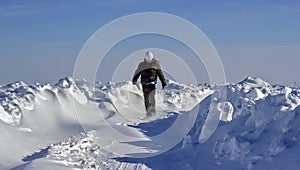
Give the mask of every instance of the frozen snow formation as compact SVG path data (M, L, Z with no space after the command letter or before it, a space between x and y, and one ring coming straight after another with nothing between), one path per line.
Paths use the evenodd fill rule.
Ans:
M68 76L55 84L39 84L29 85L21 81L0 87L0 127L1 131L0 146L0 169L95 169L134 169L242 169L299 169L300 163L300 92L299 88L271 84L257 77L249 77L237 84L201 85L185 84L169 80L166 90L157 90L156 100L157 115L150 119L145 118L142 91L128 81L104 84L100 83L92 84L82 80L75 80ZM174 128L175 121L183 119L182 129L187 127L187 133L182 133L182 139L171 148L159 154L150 157L145 155L158 152L164 145L172 142L172 136L159 143L155 137L170 129L175 133L181 134L179 129Z
M82 134L76 136L72 136L72 137L62 142L57 144L53 144L49 147L47 157L52 160L58 160L56 161L67 160L65 163L68 166L75 167L81 169L117 169L115 170L122 169L144 169L142 170L150 169L146 165L139 163L132 163L120 162L114 159L117 155L109 153L103 149L96 143L94 139L97 138L94 131L91 131L86 134L82 133Z

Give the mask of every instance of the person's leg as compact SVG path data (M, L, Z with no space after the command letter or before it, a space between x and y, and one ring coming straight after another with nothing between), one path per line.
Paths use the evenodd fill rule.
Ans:
M156 114L155 105L155 85L149 85L149 103L150 105L148 113L147 111L147 116L152 116Z
M150 106L149 95L150 91L149 93L149 87L148 89L147 85L142 85L143 93L144 97L144 101L146 112L148 112Z

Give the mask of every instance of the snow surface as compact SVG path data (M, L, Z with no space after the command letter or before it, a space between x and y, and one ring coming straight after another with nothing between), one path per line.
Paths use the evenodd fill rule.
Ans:
M167 88L163 90L157 90L157 115L149 119L145 117L142 93L141 89L126 81L117 83L100 84L91 84L83 80L76 80L68 77L60 80L56 85L44 84L27 85L23 82L18 82L0 87L0 169L146 169L299 169L300 163L300 106L300 89L278 85L272 85L257 77L249 77L237 84L212 85L189 85L169 80ZM167 137L159 138L165 132Z

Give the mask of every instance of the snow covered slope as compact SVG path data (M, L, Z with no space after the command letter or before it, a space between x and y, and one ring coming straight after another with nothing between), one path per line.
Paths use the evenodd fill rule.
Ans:
M102 84L98 83L94 85L82 80L74 80L70 77L60 80L56 85L44 84L28 85L22 82L18 82L0 87L0 126L1 131L0 146L0 169L166 169L233 169L299 169L300 139L300 89L276 85L272 85L257 77L249 77L237 84L214 85L203 86L199 85L190 85L169 81L167 89L163 90L157 90L157 115L150 119L145 119L142 93L140 89L128 82ZM167 132L173 135L162 138L157 137Z

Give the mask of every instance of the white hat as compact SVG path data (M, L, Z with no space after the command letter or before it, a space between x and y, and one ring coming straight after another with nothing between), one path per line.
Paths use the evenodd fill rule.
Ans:
M145 60L148 61L153 61L151 60L155 57L153 57L153 53L149 51L148 50L145 54Z

